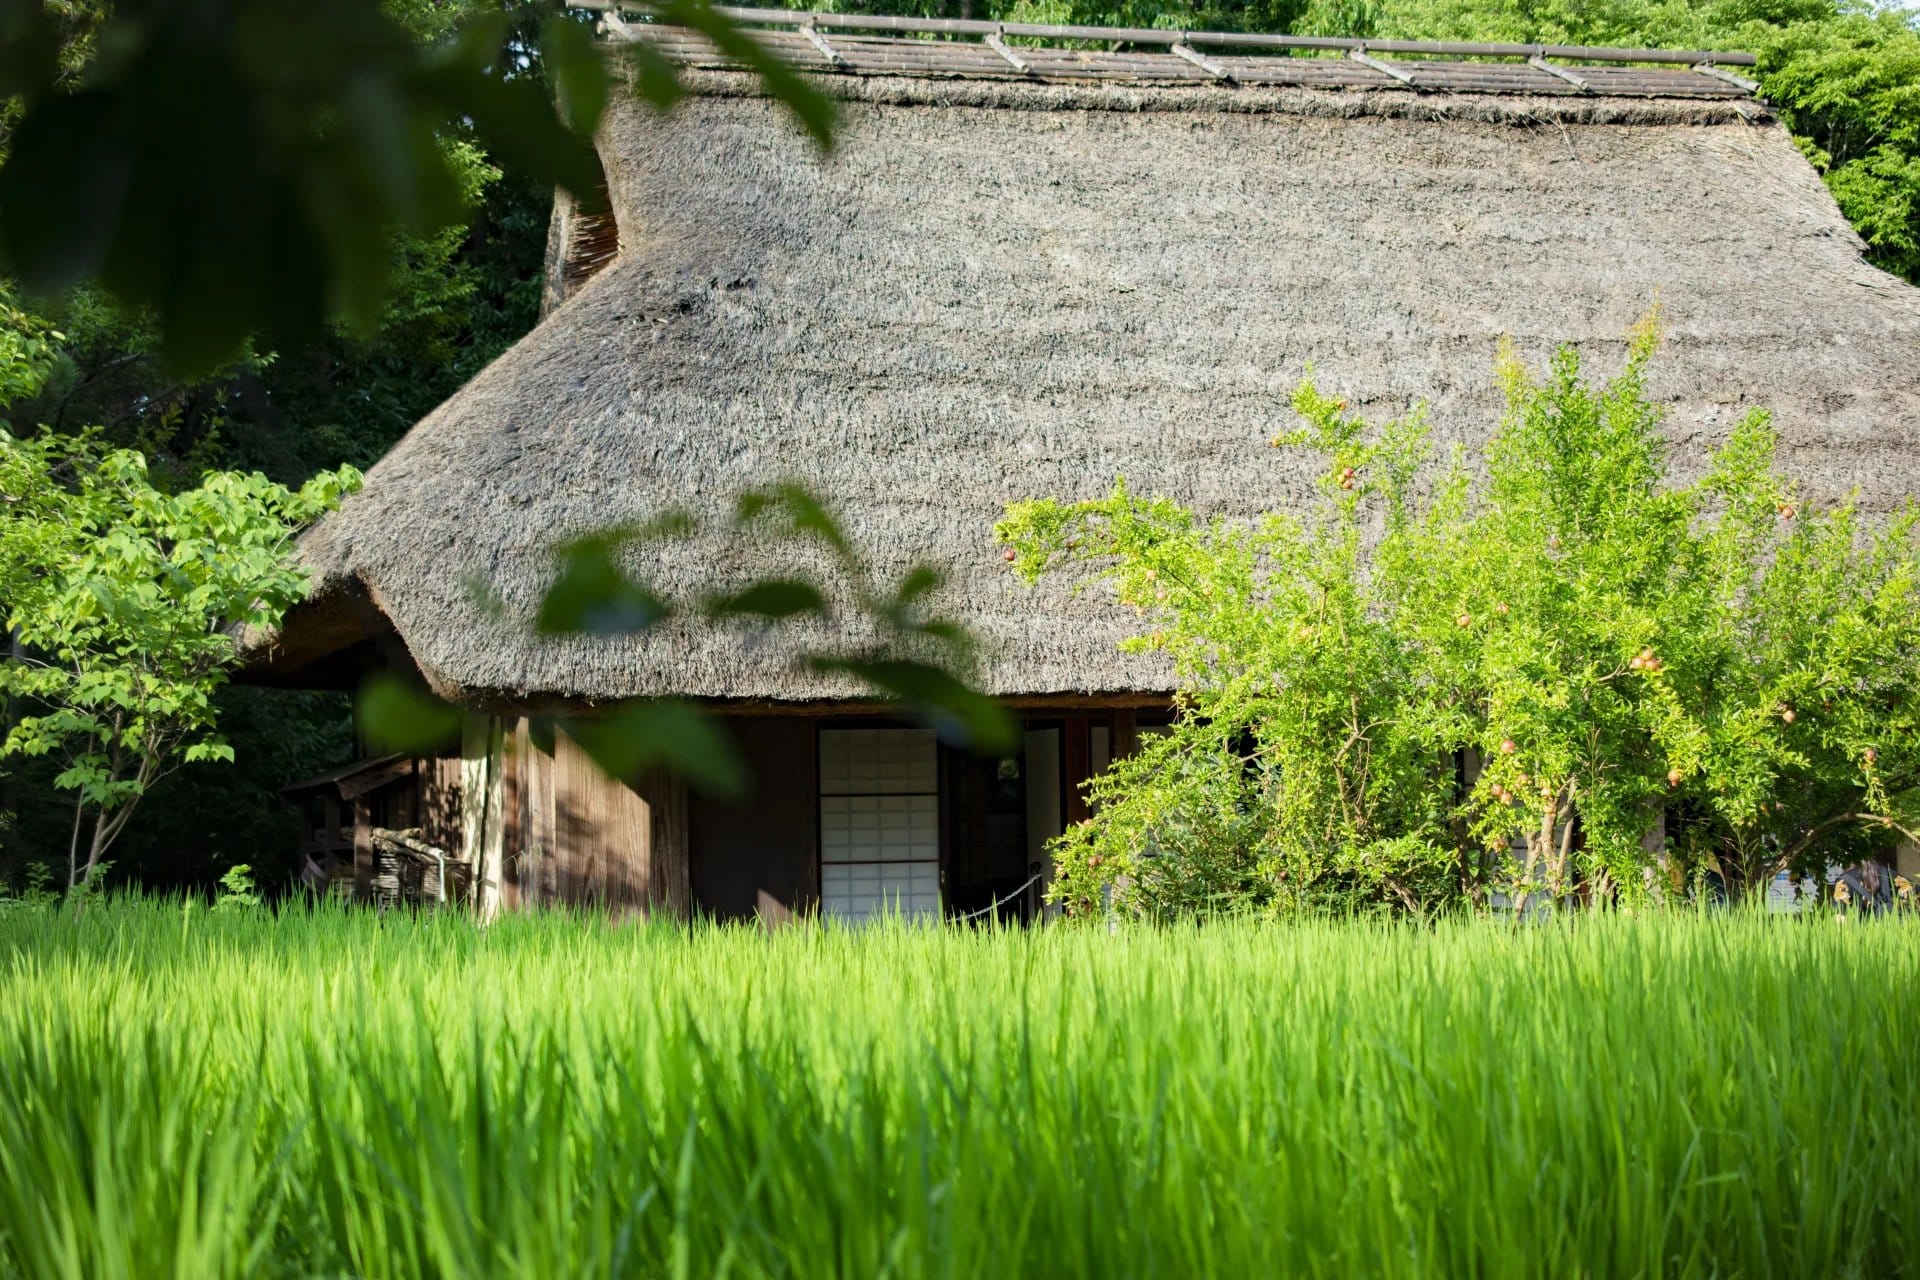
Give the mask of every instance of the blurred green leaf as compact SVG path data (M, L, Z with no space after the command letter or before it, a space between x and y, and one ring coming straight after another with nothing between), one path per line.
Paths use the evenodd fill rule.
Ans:
M688 27L706 36L722 54L760 76L771 95L786 106L822 151L831 150L838 121L836 103L745 30L733 23L703 0L663 0L650 6L660 22Z
M685 95L674 65L655 47L642 41L626 46L625 56L630 72L633 91L645 102L656 110L665 112L676 106Z
M913 660L817 657L809 663L815 670L849 675L903 704L909 711L953 743L981 752L1009 750L1016 741L1015 723L1009 712L994 699L973 689L960 679L937 666Z
M914 566L903 580L896 592L897 602L903 606L909 605L936 590L943 583L944 578L940 571L931 566L922 564Z
M652 765L667 768L701 791L724 799L744 795L748 780L736 748L719 724L692 704L678 699L633 701L602 717L567 721L567 731L609 777L628 778Z
M535 624L542 633L626 634L646 630L671 614L669 606L652 592L632 581L616 562L615 553L624 540L615 536L584 539L562 549L562 571L542 601Z
M113 101L103 93L83 93L56 99L22 119L13 130L5 165L0 168L0 259L31 289L50 292L63 289L100 270L131 179L131 160L115 127Z
M971 653L974 645L974 638L961 624L946 620L934 620L918 624L915 629L918 633L941 641L960 653Z
M0 99L34 93L52 81L56 73L59 53L59 31L43 0L0 0Z
M420 755L429 754L459 742L462 712L422 688L386 672L370 677L362 686L356 700L356 716L370 744L378 751Z
M716 619L746 615L778 620L804 614L823 615L828 611L827 602L819 589L804 581L789 579L778 579L758 582L737 593L715 597L707 605L707 615Z
M608 100L609 80L604 49L594 39L591 26L567 12L548 15L541 27L541 46L566 125L581 138L592 138Z
M763 489L750 490L742 494L737 503L739 522L749 525L768 519L779 519L786 535L816 538L831 547L845 564L855 561L855 552L851 542L838 523L819 500L804 486L789 481Z

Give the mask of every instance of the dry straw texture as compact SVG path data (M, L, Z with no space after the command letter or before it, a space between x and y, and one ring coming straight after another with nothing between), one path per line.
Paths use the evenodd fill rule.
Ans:
M697 94L665 123L630 102L613 110L601 140L620 226L621 257L409 435L307 543L318 603L288 623L283 661L289 667L339 639L319 625L333 603L366 594L386 615L441 692L502 700L656 694L807 700L847 690L795 670L780 646L733 633L668 629L647 638L559 642L535 638L525 623L549 576L555 539L676 503L720 511L744 485L797 476L821 493L883 564L935 559L953 572L947 598L989 642L983 685L999 694L1162 689L1164 669L1113 649L1128 620L1104 600L1016 586L989 534L1007 500L1103 493L1115 480L1235 516L1300 502L1309 490L1299 462L1267 446L1305 369L1371 414L1399 414L1424 397L1441 441L1482 441L1498 417L1491 365L1502 334L1533 360L1574 341L1600 370L1617 362L1625 333L1657 298L1671 333L1656 373L1682 476L1750 405L1777 411L1788 465L1824 501L1857 491L1880 510L1909 496L1920 457L1920 293L1861 262L1859 243L1784 130L1727 101L843 78L844 143L822 160L774 106L730 72L691 72ZM649 559L647 575L688 590L774 564L764 550L712 542ZM485 580L508 608L483 615L467 584Z

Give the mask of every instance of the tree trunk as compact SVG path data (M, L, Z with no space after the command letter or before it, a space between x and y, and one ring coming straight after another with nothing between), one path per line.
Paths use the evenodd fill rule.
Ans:
M89 852L81 877L81 885L90 885L94 874L108 840L108 827L109 815L103 808L97 815L92 835L89 844Z
M10 693L5 700L4 710L0 710L0 744L5 742L18 718L18 699ZM8 775L0 773L0 812L10 812L14 809L15 795L13 779ZM8 661L16 666L24 661L24 647L17 629L10 628L8 632Z
M78 882L78 842L84 814L84 799L76 797L74 817L69 847L67 893L72 896Z

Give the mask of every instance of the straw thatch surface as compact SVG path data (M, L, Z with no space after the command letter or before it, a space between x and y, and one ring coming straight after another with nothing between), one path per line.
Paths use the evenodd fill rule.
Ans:
M1499 336L1511 333L1530 358L1574 340L1603 368L1618 357L1624 332L1658 296L1672 334L1657 375L1683 471L1753 403L1777 410L1789 464L1825 500L1855 489L1880 509L1909 496L1920 460L1920 292L1870 268L1823 187L1780 128L1741 122L1729 103L942 81L844 79L846 142L830 161L817 159L776 108L724 73L698 74L698 95L664 125L631 105L613 111L602 142L620 229L621 256L406 438L304 546L317 575L314 618L356 617L338 602L370 596L441 691L502 700L661 693L786 700L837 696L846 690L796 673L779 645L708 631L567 644L535 639L523 623L546 582L555 538L679 502L717 509L750 482L797 475L822 492L881 561L944 560L956 575L946 597L990 643L985 686L1005 694L1160 689L1165 671L1113 651L1127 621L1102 600L1012 583L988 529L1008 499L1103 493L1117 476L1220 513L1252 513L1306 494L1300 463L1267 447L1305 366L1373 414L1399 413L1426 396L1442 440L1481 440L1497 415L1489 370ZM649 562L654 579L689 589L766 562L715 544ZM296 613L277 656L288 669L338 644L339 625L306 632ZM508 607L496 616L476 607L467 579L483 579Z

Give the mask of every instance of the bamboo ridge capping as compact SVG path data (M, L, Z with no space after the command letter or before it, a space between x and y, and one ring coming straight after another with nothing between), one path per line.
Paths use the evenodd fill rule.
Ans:
M1337 52L1384 53L1463 57L1559 58L1573 61L1735 66L1757 66L1757 55L1744 51L1689 51L1511 43L1387 40L1252 33L1020 23L715 6L716 13L740 25L958 36L1013 37L1030 39L1230 48L1303 49ZM598 12L647 12L647 6L614 0L568 0L569 7Z

